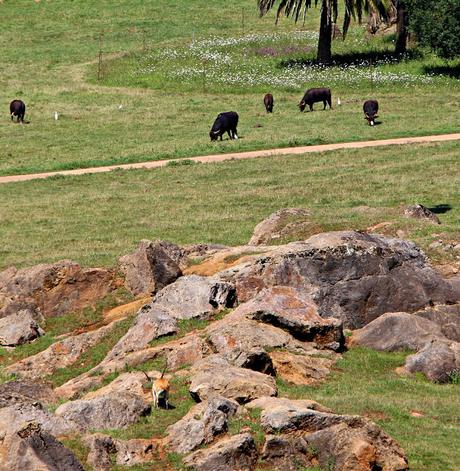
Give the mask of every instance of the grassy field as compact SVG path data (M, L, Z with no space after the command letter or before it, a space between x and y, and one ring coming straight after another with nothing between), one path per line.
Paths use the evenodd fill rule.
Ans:
M318 12L313 10L304 28L286 19L275 29L273 15L259 19L254 3L244 0L212 2L195 0L184 9L183 2L126 0L119 2L89 0L84 2L16 0L0 3L0 16L11 27L0 30L0 88L0 109L6 113L0 123L0 175L27 173L271 147L454 132L458 130L457 105L460 95L457 79L432 74L434 67L442 65L436 58L414 54L401 62L392 57L392 36L367 39L363 27L354 25L346 42L334 42L335 55L342 65L327 69L315 67L309 62L314 56ZM300 114L296 106L307 87L327 84L332 87L334 103L339 96L343 104L332 111ZM210 143L208 133L215 115L230 108L240 113L239 142ZM382 125L372 128L366 126L361 109L363 99L378 97L381 107ZM26 101L28 126L12 125L8 118L8 102L17 97ZM266 116L261 99L266 91L274 92L276 103L274 116ZM100 37L103 45L101 80L97 80ZM54 120L54 111L59 112L59 121Z
M263 158L247 161L171 166L156 170L122 171L76 177L56 177L46 180L0 185L0 241L0 268L12 264L22 267L69 257L87 266L103 265L113 266L119 256L132 250L141 239L167 239L179 244L209 242L232 245L243 244L248 241L256 224L272 212L284 207L305 207L312 210L312 219L324 230L353 229L361 230L384 221L393 223L382 230L393 236L399 229L426 249L432 240L460 241L457 175L460 171L459 145L455 142L441 144L400 146L339 151L295 156ZM430 207L447 205L453 209L439 215L443 225L434 225L402 217L403 206L417 203ZM430 251L432 258L454 259L454 253ZM298 234L306 238L311 234Z

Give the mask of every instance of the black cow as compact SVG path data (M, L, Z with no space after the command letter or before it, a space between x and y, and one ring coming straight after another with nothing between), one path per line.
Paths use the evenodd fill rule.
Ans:
M267 93L264 97L264 105L267 112L268 113L272 113L273 111L274 102L273 95L269 93Z
M238 113L231 111L229 112L220 113L217 117L211 129L209 134L212 141L217 140L219 136L222 141L222 136L226 131L231 139L238 139L237 132L238 118L239 120Z
M330 109L332 109L331 102L331 90L328 88L313 88L307 90L304 96L299 104L300 111L303 112L306 106L309 105L310 111L313 111L313 104L317 102L321 102L322 101L324 105L324 109L326 108L326 104L329 104Z
M379 108L378 101L374 100L366 100L363 105L363 109L365 116L365 118L368 122L370 126L374 126L378 111Z
M17 122L21 122L24 123L25 108L26 110L25 103L21 100L13 100L10 104L10 112L12 122L15 115L17 118Z

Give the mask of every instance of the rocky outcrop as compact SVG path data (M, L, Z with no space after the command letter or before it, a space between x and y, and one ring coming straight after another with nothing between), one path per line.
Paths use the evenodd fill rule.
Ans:
M43 430L40 426L35 423L30 423L16 431L12 434L2 437L0 448L0 469L12 471L26 471L30 470L51 471L84 471L83 467L74 454L68 449L51 434Z
M209 444L218 436L228 431L228 418L236 414L239 406L237 402L223 397L216 396L209 400L196 405L180 420L167 428L168 433L166 441L169 448L173 451L179 453L187 453L192 451L204 444Z
M39 325L34 318L34 315L28 310L22 310L16 313L0 319L0 346L8 346L12 347L26 343L27 343L43 335L44 331Z
M435 339L425 345L425 347L415 354L407 357L404 368L406 372L412 373L419 372L423 373L430 381L441 383L454 382L458 382L460 378L460 343L441 339Z
M51 388L47 385L39 382L25 381L9 381L11 382L4 383L0 385L0 408L15 404L19 404L27 402L34 403L38 402L47 405L57 402L58 399Z
M255 227L253 234L248 244L249 246L260 245L264 244L269 245L275 242L288 238L299 240L304 239L316 233L321 232L321 228L315 223L311 222L311 211L301 208L285 208L277 211L266 218Z
M440 326L433 322L420 316L403 312L396 313L387 313L381 316L362 328L353 332L351 344L360 345L380 351L419 350L434 338L442 336L442 331Z
M222 279L235 283L239 302L246 301L254 297L265 288L273 286L288 286L300 289L311 296L318 309L319 315L324 318L334 317L343 321L345 328L360 328L386 312L406 311L412 312L434 303L456 302L456 294L452 286L427 265L424 255L416 245L409 241L387 238L383 236L358 232L345 231L319 234L310 237L307 241L293 243L277 248L251 261L238 265L219 274Z
M277 389L274 379L270 376L251 370L232 366L223 358L217 355L212 355L194 364L191 370L191 374L192 378L189 390L191 395L197 402L212 398L218 395L234 400L241 404L243 404L261 396L273 396L277 394Z
M160 241L154 242L146 240L142 240L134 252L124 256L119 259L119 269L124 274L125 280L125 287L135 295L148 294L156 293L169 284L175 281L182 273L177 262L181 259L181 252L179 247L169 243Z
M246 433L226 438L206 449L196 451L184 459L184 463L189 467L197 471L233 471L237 470L244 471L254 471L258 458L258 452L254 440L250 434Z
M275 470L290 471L298 471L300 466L307 468L319 464L314 451L303 437L292 436L288 435L272 435L268 434L266 436L261 455L262 460Z
M85 400L77 400L68 402L61 405L55 412L57 416L77 424L83 429L115 429L124 428L138 421L140 417L147 415L151 410L150 405L145 402L142 398L135 394L123 392L117 392Z
M333 463L333 469L337 471L367 471L371 469L382 469L394 471L400 471L408 469L407 460L402 449L396 442L372 422L357 416L338 415L326 412L316 411L307 407L303 407L298 401L272 398L267 404L260 400L258 406L262 407L261 418L261 425L267 433L276 433L278 438L283 442L283 447L292 449L292 435L287 434L295 433L296 439L302 438L294 449L294 455L303 455L304 461L326 467ZM274 453L273 443L266 443L264 450L267 459L273 458L276 464L279 459L279 454ZM267 441L273 439L268 436ZM288 458L288 466L289 470L290 462ZM302 450L306 451L305 456Z
M121 440L112 438L112 437L100 434L86 436L85 441L90 450L87 459L88 464L96 471L109 471L113 466L113 462L120 466L132 466L147 463L155 460L158 456L158 441L154 439L141 439Z
M55 317L91 306L118 286L113 272L99 268L82 269L76 262L64 260L53 264L41 264L30 268L18 270L12 267L0 273L0 318L13 314L22 309L28 309L45 317Z
M127 353L147 347L149 342L159 337L177 332L177 320L194 318L205 319L220 309L233 306L236 300L234 287L230 284L192 275L181 277L174 283L164 288L156 297L154 301L142 307L138 313L133 327L120 340L108 354L105 361L121 356Z
M407 217L418 219L426 220L434 224L441 224L441 222L437 216L431 210L424 206L420 204L410 205L406 207L403 214Z
M26 378L32 380L37 380L43 378L52 374L60 368L64 368L75 363L82 354L90 348L97 344L102 338L110 333L114 328L118 321L112 323L96 330L65 338L52 344L51 346L39 353L26 358L7 367L6 371L11 374L15 374L21 378Z

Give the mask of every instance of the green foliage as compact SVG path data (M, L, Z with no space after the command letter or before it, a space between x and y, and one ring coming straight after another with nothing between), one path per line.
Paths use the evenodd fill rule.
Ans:
M415 33L420 44L430 48L436 52L441 58L450 59L460 56L460 2L457 0L407 0L409 13L409 27Z

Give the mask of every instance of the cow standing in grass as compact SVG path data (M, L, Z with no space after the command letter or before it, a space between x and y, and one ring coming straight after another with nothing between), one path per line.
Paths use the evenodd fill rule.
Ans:
M272 113L273 111L274 102L273 95L269 93L267 93L264 97L264 105L267 112L268 113Z
M332 109L331 102L332 104L331 97L331 90L328 88L313 88L307 90L304 96L298 106L301 112L303 112L307 104L312 112L313 110L313 104L317 102L323 102L325 110L328 103L331 110Z
M366 100L363 105L363 109L365 116L365 118L368 122L370 126L374 126L375 122L375 120L378 116L377 115L379 107L378 102L375 100Z
M217 140L219 136L222 142L222 136L226 131L231 139L238 139L237 132L237 128L239 116L236 112L230 111L232 112L224 112L219 114L216 119L211 129L210 134L211 141Z
M25 103L21 100L13 100L10 104L10 112L12 122L15 115L17 119L18 124L19 122L24 123L25 108L26 110Z

